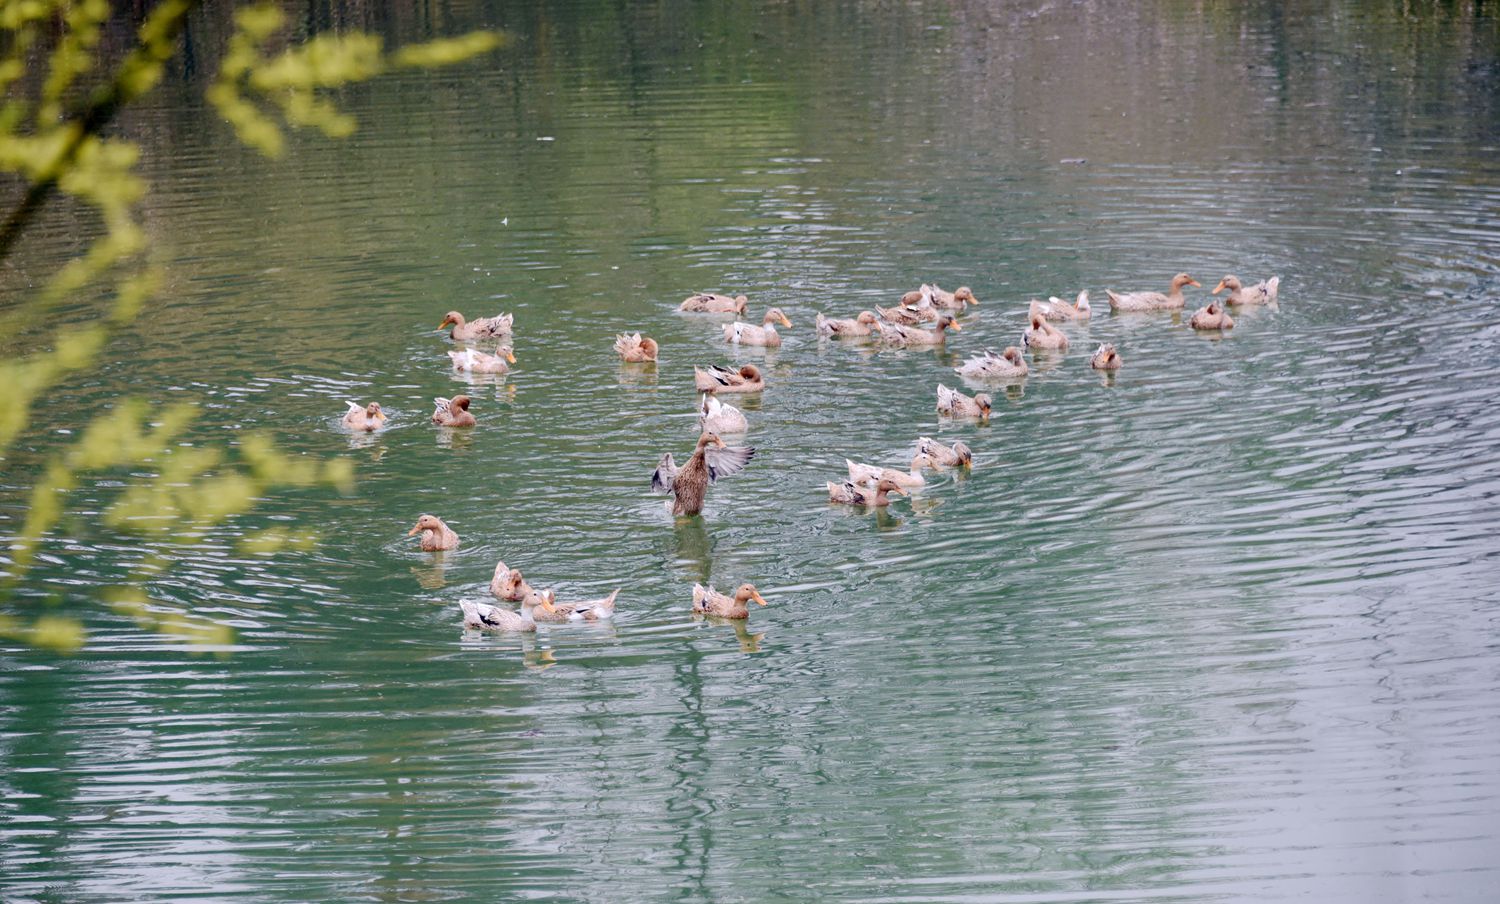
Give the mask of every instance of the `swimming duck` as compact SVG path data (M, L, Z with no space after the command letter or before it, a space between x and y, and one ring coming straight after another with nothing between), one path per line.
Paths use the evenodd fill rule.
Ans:
M849 482L860 485L877 483L882 480L887 480L902 487L916 488L925 486L925 478L921 472L926 468L934 468L935 464L930 457L920 451L912 458L909 474L895 469L857 463L846 459Z
M969 287L964 286L951 293L944 291L934 284L930 287L930 295L932 304L942 309L963 311L967 305L979 305L978 301Z
M953 370L963 376L979 380L996 380L1021 378L1027 375L1029 369L1020 348L1012 346L1006 348L1002 354L996 354L992 349L986 349L983 355L971 357Z
M1191 327L1198 330L1221 330L1233 328L1235 322L1218 300L1214 299L1207 305L1194 312L1189 321Z
M992 398L986 393L979 393L971 398L940 383L937 389L937 411L950 417L988 419L992 409Z
M929 303L921 306L903 305L891 308L885 308L875 305L875 310L880 319L888 323L913 326L926 322L936 321L940 314L939 310Z
M439 325L439 330L452 323L453 329L450 333L450 338L459 341L467 341L489 339L498 339L510 336L512 332L513 315L508 313L486 318L478 318L471 322L467 321L460 312L450 311Z
M938 465L947 467L958 466L969 466L972 462L972 452L962 440L949 447L928 437L919 437L918 453L926 456Z
M655 339L644 337L637 331L633 334L618 334L614 344L614 350L625 363L639 363L656 362L659 348Z
M1061 322L1091 319L1091 307L1088 296L1088 291L1079 291L1075 302L1071 304L1055 296L1051 296L1046 303L1033 300L1030 304L1030 313L1040 313L1048 321Z
M548 603L534 592L524 598L519 613L502 608L468 600L460 600L459 604L466 628L491 631L528 633L537 631L536 610L539 606L545 613Z
M413 528L408 532L408 536L420 535L420 549L424 551L438 551L456 548L459 544L459 536L438 517L423 513L419 518Z
M458 395L449 400L440 397L434 398L435 410L431 419L434 424L446 427L472 427L476 425L476 418L469 412L470 398L465 395Z
M556 602L555 591L548 589L539 593L533 590L532 594L539 609L535 617L540 621L553 622L578 621L598 621L613 618L616 599L620 590L616 589L606 597L600 599L560 604Z
M695 385L698 391L705 393L727 392L742 393L758 392L763 390L765 385L760 370L753 365L746 364L736 371L720 366L711 366L707 370L694 367Z
M745 619L749 617L748 603L753 600L762 607L768 604L753 584L745 583L739 586L732 597L718 592L711 587L695 583L692 592L692 611L696 614L704 614L730 619Z
M521 569L510 569L505 562L499 561L496 566L490 585L491 593L498 599L515 602L521 600L531 587L524 579Z
M731 475L743 469L753 456L755 450L750 447L728 447L715 433L701 433L691 458L679 470L670 453L664 454L651 478L652 491L672 494L675 500L672 511L674 515L696 515L701 513L708 485L722 477Z
M775 323L791 328L791 322L779 308L770 308L763 317L763 325L759 326L739 321L722 325L724 340L731 343L754 346L776 347L782 345L782 338L776 330Z
M1273 277L1247 288L1243 287L1239 279L1232 275L1226 275L1215 288L1211 294L1216 295L1225 288L1230 290L1225 300L1231 306L1275 303L1279 288L1279 277Z
M743 316L747 312L748 300L744 294L732 298L712 293L698 293L684 300L679 307L678 311L700 313L734 314Z
M743 433L748 431L748 421L741 410L733 406L720 402L715 396L705 393L702 397L698 418L701 432L718 434L723 433Z
M1030 349L1053 350L1066 350L1069 344L1066 335L1054 327L1038 314L1033 314L1030 318L1030 325L1023 333L1023 344Z
M502 374L508 372L515 359L509 346L498 346L495 355L490 355L468 348L459 351L451 350L447 352L452 362L453 371L460 372Z
M896 482L886 479L881 479L872 488L849 481L842 483L826 482L830 501L845 504L883 507L890 505L889 492L895 492L904 496L909 494Z
M341 422L342 426L349 429L367 432L373 432L384 427L387 419L378 402L372 402L363 408L353 401L347 401L348 409Z
M933 346L945 343L945 331L950 328L957 332L961 331L961 327L949 313L944 312L938 318L933 329L929 330L907 325L882 323L877 324L883 341L889 344L903 346Z
M1090 365L1092 369L1111 371L1117 370L1122 366L1123 362L1114 345L1105 343L1100 345L1090 358Z
M826 318L822 313L816 313L815 324L817 335L833 337L865 337L878 330L876 314L870 311L862 311L853 319Z
M1176 310L1184 307L1185 300L1182 294L1183 287L1190 285L1201 288L1201 284L1186 273L1179 273L1171 280L1171 289L1168 294L1146 291L1120 294L1106 289L1112 310L1130 312L1169 310Z

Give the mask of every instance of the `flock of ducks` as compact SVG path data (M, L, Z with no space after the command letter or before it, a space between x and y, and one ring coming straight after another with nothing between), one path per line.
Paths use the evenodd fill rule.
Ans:
M744 469L756 455L754 447L728 445L720 434L744 434L750 426L743 412L718 396L761 392L767 383L759 367L748 364L736 369L718 366L694 367L694 386L702 396L698 408L699 436L687 460L679 467L670 451L662 455L649 481L654 492L669 494L673 516L700 515L709 486ZM948 331L962 331L958 318L979 301L968 286L950 292L925 284L903 295L898 304L842 319L817 314L814 326L819 337L867 340L902 347L943 346ZM464 599L459 603L466 629L532 633L540 622L599 621L613 617L618 589L602 599L560 603L552 589L538 590L502 561L497 564L489 588L497 601L519 604L517 610ZM1071 303L1056 297L1029 303L1020 345L969 357L953 370L968 380L1001 385L1025 377L1029 371L1022 347L1034 353L1068 349L1068 336L1054 324L1089 320L1093 314L1086 290ZM904 496L926 485L925 470L970 467L973 452L961 441L949 446L921 436L907 470L846 461L847 480L826 482L830 502L869 507L887 507L892 493ZM493 355L471 347L447 351L455 372L504 374L516 360L512 351L513 315L468 320L457 311L447 313L437 329L451 328L449 338L460 343L495 343ZM677 307L680 312L732 316L721 328L725 343L775 348L783 342L776 326L791 328L792 323L779 308L770 308L757 324L746 321L748 297L701 293L687 298ZM1188 319L1196 330L1229 330L1235 325L1226 307L1275 303L1280 281L1275 277L1248 287L1229 274L1211 291L1212 299ZM744 583L729 595L695 583L690 597L693 614L746 620L750 603L767 604L753 584ZM1112 310L1122 312L1179 311L1185 309L1184 287L1202 285L1186 273L1178 273L1167 292L1106 293ZM992 411L992 398L984 391L970 397L939 382L936 411L947 417L985 422ZM423 513L408 532L425 552L456 549L461 539L441 518ZM655 364L660 350L657 341L638 332L617 335L613 350L624 363ZM462 429L477 424L468 395L434 399L433 424ZM374 432L386 427L387 418L377 401L362 406L350 401L341 425L355 432ZM1092 369L1113 373L1124 364L1114 344L1102 343L1089 359Z

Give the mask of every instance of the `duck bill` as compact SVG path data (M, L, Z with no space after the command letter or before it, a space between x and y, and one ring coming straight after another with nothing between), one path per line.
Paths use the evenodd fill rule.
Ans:
M387 416L382 412L378 412L374 415L379 421L383 423L387 420Z
M895 492L902 496L906 496L909 497L909 492L905 489L898 486L894 488L891 492Z
M1202 288L1201 283L1194 279L1190 279L1187 284L1195 287Z
M767 606L767 601L757 592L752 592L751 597L759 606Z
M516 359L513 353L509 349L503 354L508 363L512 364L516 364Z
M556 614L556 608L549 599L543 598L539 604L540 608L545 612L549 614Z
M1221 280L1215 287L1212 291L1211 294L1217 295L1224 290L1225 286L1224 282Z
M780 323L784 326L788 328L792 328L792 323L783 313L778 319Z
M950 321L949 326L953 331L958 332L962 332L962 326L956 321Z
M418 525L409 530L407 536L414 536L419 533L421 529L420 525Z

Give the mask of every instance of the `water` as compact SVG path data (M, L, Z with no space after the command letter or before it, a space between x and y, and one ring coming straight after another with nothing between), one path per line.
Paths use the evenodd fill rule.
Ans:
M288 451L355 461L358 493L287 492L188 551L152 596L234 628L233 647L206 655L87 604L86 588L116 580L154 543L109 535L85 514L62 525L24 591L86 617L91 645L73 659L0 648L0 896L9 901L522 899L961 901L1482 901L1500 896L1500 582L1496 303L1500 300L1500 28L1489 6L1120 4L608 5L440 6L438 19L337 9L333 20L382 30L393 44L499 24L516 42L484 66L390 78L343 95L362 130L344 144L298 137L287 160L268 164L240 148L198 98L208 62L180 74L122 126L145 144L154 193L144 218L173 269L166 295L100 362L59 389L55 427L71 428L126 394L202 403L195 445L267 427ZM772 387L747 403L753 466L712 488L705 519L674 523L646 483L659 454L692 446L693 364L758 362ZM1026 299L1090 288L1101 313L997 404L989 426L943 423L932 409L936 385L965 354L1018 342ZM924 281L973 286L982 303L945 351L879 351L813 338L813 312L850 316ZM568 600L623 588L614 625L555 627L528 638L465 634L455 602L480 597L500 557ZM1248 311L1225 337L1199 336L1173 315L1109 316L1102 289L1160 289L1181 269L1210 287L1224 274L1283 277L1280 308ZM821 487L852 459L902 465L920 434L973 445L977 464L876 515L827 505ZM447 310L517 315L516 373L470 384L449 374L435 325ZM795 321L782 350L727 352L714 323L672 313L695 290L743 292ZM690 585L751 580L771 601L739 629L688 617ZM0 532L20 523L27 475L67 436L37 430L5 463ZM55 214L3 278L9 294L72 250L81 227ZM320 529L316 551L247 557L235 541L270 524ZM394 423L370 442L333 429L346 399L382 401ZM445 436L426 423L433 395L473 394L478 429ZM440 557L419 553L404 532L423 511L447 518L464 546ZM608 349L626 328L662 342L657 369L622 368ZM73 491L70 511L98 511L129 475L105 474ZM1098 341L1116 342L1126 365L1112 381L1085 366ZM201 53L224 25L196 22Z

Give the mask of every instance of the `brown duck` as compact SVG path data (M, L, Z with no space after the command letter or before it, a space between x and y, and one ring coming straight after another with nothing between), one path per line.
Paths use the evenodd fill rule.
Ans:
M458 395L449 400L440 397L434 398L435 410L431 419L434 424L446 427L472 427L476 425L476 418L469 412L470 400L467 395Z
M694 367L695 388L700 392L707 393L729 392L746 393L763 391L765 384L761 373L755 365L746 364L737 370L715 365L706 369Z
M413 528L408 532L408 536L420 535L420 548L424 551L436 551L452 549L459 545L459 536L440 519L429 514L422 514Z
M493 317L479 318L468 322L463 315L456 311L449 311L445 316L438 329L451 325L450 338L459 341L468 341L486 339L501 339L512 335L513 315L508 313Z
M670 453L664 454L651 479L652 491L672 494L675 499L672 510L674 515L696 515L701 513L708 485L725 476L731 475L743 469L753 456L755 450L750 447L728 447L715 433L701 433L691 458L679 469Z
M678 311L698 313L734 314L743 316L747 311L748 299L744 294L733 297L711 293L698 293L684 300L679 306Z
M711 615L728 619L747 619L749 615L748 603L753 599L759 606L766 606L766 602L753 584L746 583L739 586L732 597L716 591L710 586L706 587L695 583L693 590L693 600L692 611L697 614Z

